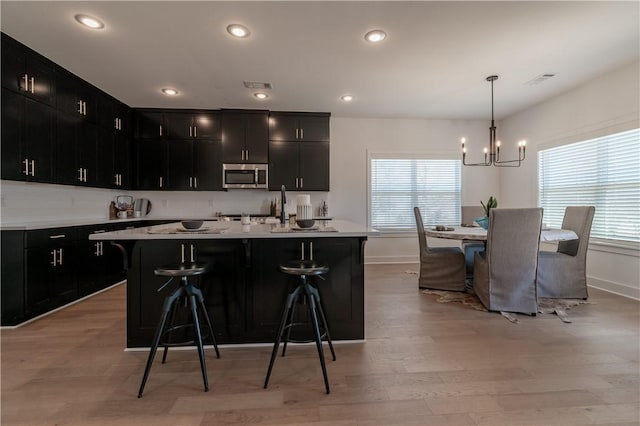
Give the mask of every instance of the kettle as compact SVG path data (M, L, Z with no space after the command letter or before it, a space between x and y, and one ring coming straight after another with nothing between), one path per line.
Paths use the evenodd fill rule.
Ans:
M150 200L143 198L139 198L134 200L134 216L136 217L140 217L145 216L151 211L152 205L150 201Z

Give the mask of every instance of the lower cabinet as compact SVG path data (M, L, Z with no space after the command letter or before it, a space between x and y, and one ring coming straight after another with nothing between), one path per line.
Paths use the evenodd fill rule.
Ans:
M312 239L292 238L217 240L186 240L182 241L154 240L136 241L133 246L131 267L128 272L127 295L127 348L149 347L160 316L164 298L176 288L177 282L171 283L158 293L159 288L167 282L167 278L154 276L155 267L182 261L183 257L211 263L211 271L199 277L197 282L203 292L207 310L211 318L218 343L273 343L287 295L295 287L298 278L281 273L277 268L280 263L302 257L302 250L306 259L311 256L328 264L330 270L325 279L313 278L320 293L332 336L336 340L364 339L364 267L362 256L364 237L346 237L340 238L325 237Z
M0 287L1 291L0 300L1 305L0 309L2 325L15 325L22 321L24 316L24 231L1 231L1 252Z

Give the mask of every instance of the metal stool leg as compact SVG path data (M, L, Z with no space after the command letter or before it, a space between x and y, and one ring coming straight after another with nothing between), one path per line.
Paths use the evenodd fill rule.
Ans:
M321 302L319 291L314 287L309 284L306 284L309 286L309 290L313 295L315 299L319 314L322 321L325 332L330 350L332 354L333 361L336 361L336 357L331 338L329 328L324 312Z
M176 310L176 303L173 303L171 309L170 314L170 318L169 323L167 327L168 329L172 329L171 328L175 322ZM166 344L164 346L162 361L163 364L166 363L167 356L168 352L168 344L170 343L171 339L171 332L169 332L167 338Z
M196 300L195 296L192 293L189 297L189 301L192 315L196 344L197 344L198 352L203 379L205 392L209 390L204 354L204 350L203 346L197 309Z
M204 317L208 327L210 331L211 337L216 354L217 358L221 358L215 337L214 332L210 318L206 309L202 292L199 288L191 286L191 291L195 296L200 306L201 311Z
M325 385L327 395L330 393L330 388L327 374L321 337L316 310L316 306L315 299L312 294L307 288L305 288L311 305L311 309L310 309L315 336L316 344L323 374Z
M267 373L265 380L264 387L266 389L268 385L270 377L273 367L278 351L283 331L285 326L289 311L292 307L294 301L298 296L302 288L297 287L294 291L287 296L286 302L281 319L281 321L278 332L276 336Z
M180 287L164 300L163 311L160 322L157 328L149 355L138 394L138 399L142 396L153 362L159 343L166 325L167 318L173 305L182 295L184 290Z
M297 306L299 302L299 298L304 296L300 293L293 301L288 313L287 319L285 323L286 332L285 336L283 340L283 344L282 357L284 357L286 353L287 346L290 339L291 331L293 327L293 322Z

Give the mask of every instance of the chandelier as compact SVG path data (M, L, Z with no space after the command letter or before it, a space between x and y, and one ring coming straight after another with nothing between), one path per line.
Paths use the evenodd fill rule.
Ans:
M500 160L500 141L496 141L496 127L494 121L493 90L493 82L498 79L498 75L491 75L485 79L491 83L491 121L489 147L484 147L484 162L472 163L466 163L466 157L465 138L461 138L462 148L462 153L463 165L468 166L490 166L492 165L498 167L519 167L521 163L525 158L526 150L526 141L522 140L518 142L518 159L512 160Z

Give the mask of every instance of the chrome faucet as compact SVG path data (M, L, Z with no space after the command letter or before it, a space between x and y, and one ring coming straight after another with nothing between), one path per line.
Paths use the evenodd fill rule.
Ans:
M285 185L281 185L281 213L280 222L281 224L285 224L285 212L286 196L286 192Z

